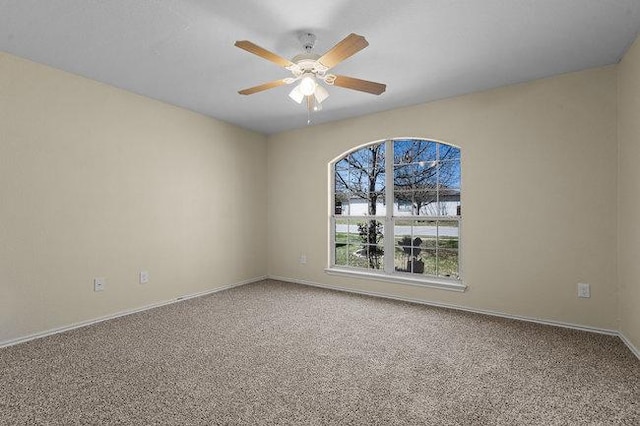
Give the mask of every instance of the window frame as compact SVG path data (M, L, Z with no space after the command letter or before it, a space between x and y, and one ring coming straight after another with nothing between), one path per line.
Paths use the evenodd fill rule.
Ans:
M410 140L432 142L441 145L451 146L460 150L460 180L462 184L462 150L458 146L445 142L433 139L414 137L400 137L369 142L354 148L333 159L328 165L329 173L329 235L328 266L324 271L330 275L344 276L426 287L430 287L462 292L466 290L467 285L463 282L462 237L463 215L447 216L394 215L395 197L394 168L395 164L394 145L396 141ZM394 256L384 256L383 261L383 268L379 270L362 268L335 264L336 228L336 222L341 219L358 220L377 220L383 223L385 229L383 243L385 253L395 253L395 238L394 231L396 221L428 220L439 221L456 221L458 225L458 278L439 277L431 275L421 275L417 278L414 273L401 272L395 270ZM373 216L363 215L335 215L336 165L350 154L376 144L385 144L384 150L385 168L385 214ZM460 187L460 196L462 205L462 188ZM344 202L341 209L344 211Z

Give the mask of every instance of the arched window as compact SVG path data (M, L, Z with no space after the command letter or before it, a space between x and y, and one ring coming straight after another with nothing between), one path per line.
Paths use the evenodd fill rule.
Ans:
M441 142L414 138L388 140L371 144L345 154L331 164L331 187L333 203L330 227L330 272L341 273L369 274L373 277L391 277L400 281L431 284L458 289L462 288L460 267L461 203L461 180L460 149Z

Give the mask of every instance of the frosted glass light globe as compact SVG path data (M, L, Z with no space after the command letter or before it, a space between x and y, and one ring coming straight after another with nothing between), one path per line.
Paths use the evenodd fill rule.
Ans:
M313 77L309 76L304 76L306 77L303 77L299 85L301 91L305 96L309 96L313 94L316 88L316 83Z

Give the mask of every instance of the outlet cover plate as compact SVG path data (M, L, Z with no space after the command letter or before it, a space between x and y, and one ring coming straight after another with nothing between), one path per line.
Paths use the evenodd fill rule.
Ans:
M145 284L149 282L149 272L147 271L140 271L139 276L139 283L141 284Z
M577 287L578 291L578 297L581 298L590 298L590 285L586 283L578 283Z

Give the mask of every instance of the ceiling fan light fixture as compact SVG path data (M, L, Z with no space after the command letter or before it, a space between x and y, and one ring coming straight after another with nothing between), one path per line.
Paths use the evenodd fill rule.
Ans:
M316 89L317 85L316 81L312 75L305 75L301 80L299 86L300 90L304 96L309 96L313 95Z
M314 95L318 105L322 103L329 95L328 91L322 86L318 84L315 90Z
M302 92L299 85L298 85L289 93L289 97L293 100L299 104L301 104L305 96Z

